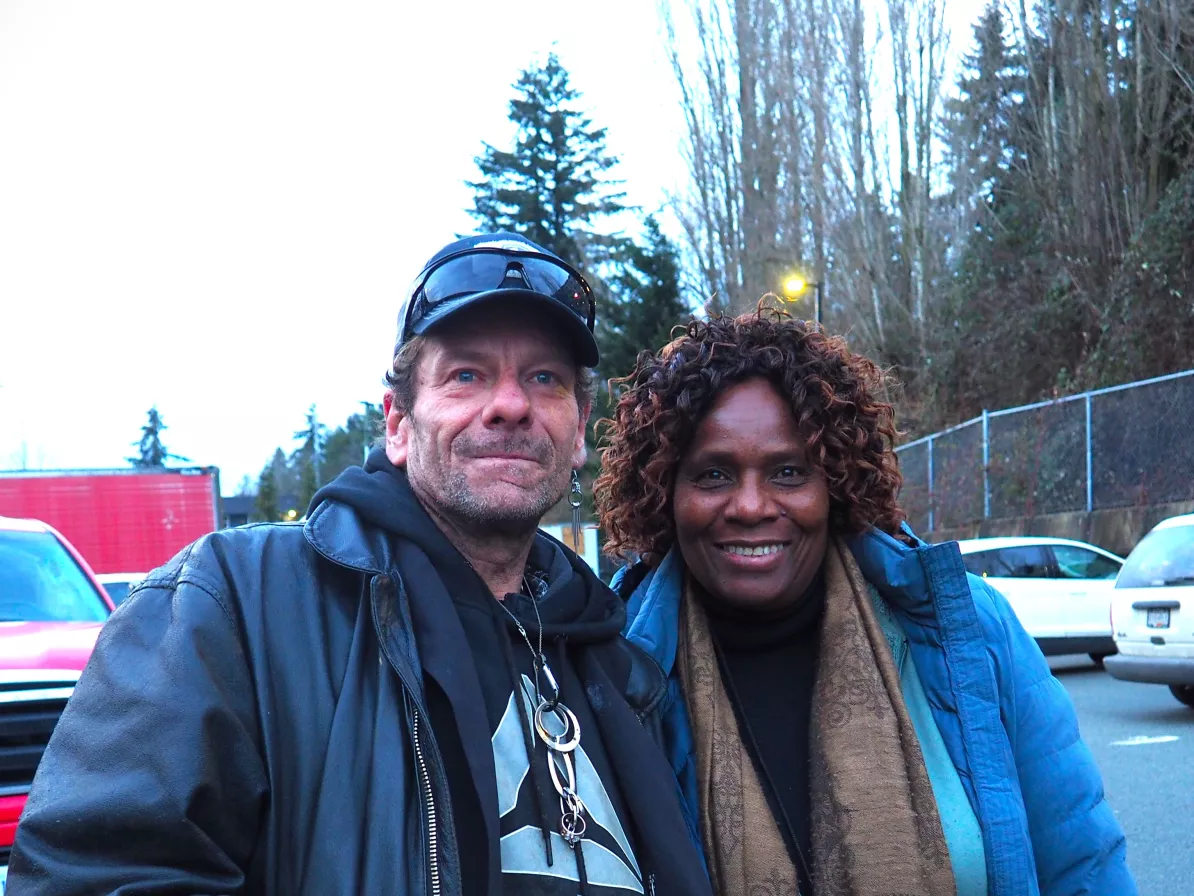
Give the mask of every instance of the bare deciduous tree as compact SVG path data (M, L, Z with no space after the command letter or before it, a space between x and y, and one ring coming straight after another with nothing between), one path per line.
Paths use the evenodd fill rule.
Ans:
M679 84L687 131L687 160L691 177L690 189L674 199L691 250L699 265L707 306L718 309L745 307L763 293L777 289L784 273L806 264L807 144L813 143L807 133L817 125L808 111L804 62L807 50L807 30L796 3L771 0L687 0L683 24L673 16L671 4L660 2L669 58ZM695 59L686 51L695 48Z
M687 0L661 1L668 53L680 90L686 125L690 183L674 200L710 309L748 308L761 293L778 288L784 273L798 268L824 285L827 324L900 370L914 404L944 394L952 405L925 414L939 421L988 405L1034 399L1079 382L1091 357L1121 323L1132 297L1109 289L1130 249L1180 174L1194 166L1194 4L1183 0L995 0L985 13L989 43L1015 72L988 72L999 98L959 100L964 87L945 84L948 43L945 0ZM985 332L1016 338L1021 357L980 351ZM972 374L969 386L946 384Z

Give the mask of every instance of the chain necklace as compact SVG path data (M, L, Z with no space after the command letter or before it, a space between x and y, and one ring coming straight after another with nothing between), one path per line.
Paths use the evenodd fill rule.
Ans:
M559 685L543 653L543 627L537 600L524 573L523 586L531 600L536 616L538 632L538 649L533 645L523 624L501 599L497 603L511 619L531 652L533 659L536 706L533 717L533 726L538 737L547 746L549 771L552 783L560 798L561 820L561 835L568 846L574 848L583 838L587 825L584 817L587 810L577 791L575 766L571 755L580 743L580 724L574 713L560 701ZM550 700L544 697L540 688L540 671L552 692ZM547 723L550 718L564 729L556 734L549 729Z

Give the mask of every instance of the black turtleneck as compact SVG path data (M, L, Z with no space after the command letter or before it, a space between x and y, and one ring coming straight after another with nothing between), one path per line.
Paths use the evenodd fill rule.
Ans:
M812 894L809 759L811 701L819 654L820 624L825 601L824 577L820 572L805 594L790 608L767 614L730 607L706 597L704 602L721 670L745 742L800 879L801 893Z

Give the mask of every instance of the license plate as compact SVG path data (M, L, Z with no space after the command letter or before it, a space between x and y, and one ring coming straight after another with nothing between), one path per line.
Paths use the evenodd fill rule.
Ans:
M1147 609L1147 618L1146 623L1148 628L1161 629L1168 628L1170 624L1170 609L1166 608L1162 609Z

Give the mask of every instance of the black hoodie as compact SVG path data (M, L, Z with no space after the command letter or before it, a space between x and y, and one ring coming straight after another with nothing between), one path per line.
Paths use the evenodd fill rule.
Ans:
M395 552L408 590L435 741L447 768L453 821L461 861L463 894L550 896L624 896L628 893L707 892L708 885L680 813L670 768L623 698L632 664L619 635L625 620L624 605L575 554L542 534L536 539L528 565L528 589L536 593L544 653L559 685L561 701L578 717L582 741L573 755L579 793L587 808L585 839L577 850L569 849L560 835L560 799L549 779L546 748L529 726L536 705L533 651L540 641L535 601L527 594L509 595L499 604L478 575L432 521L415 496L403 471L392 466L381 450L373 450L364 468L351 468L316 495L312 506L329 499L351 505L365 518L394 536Z

